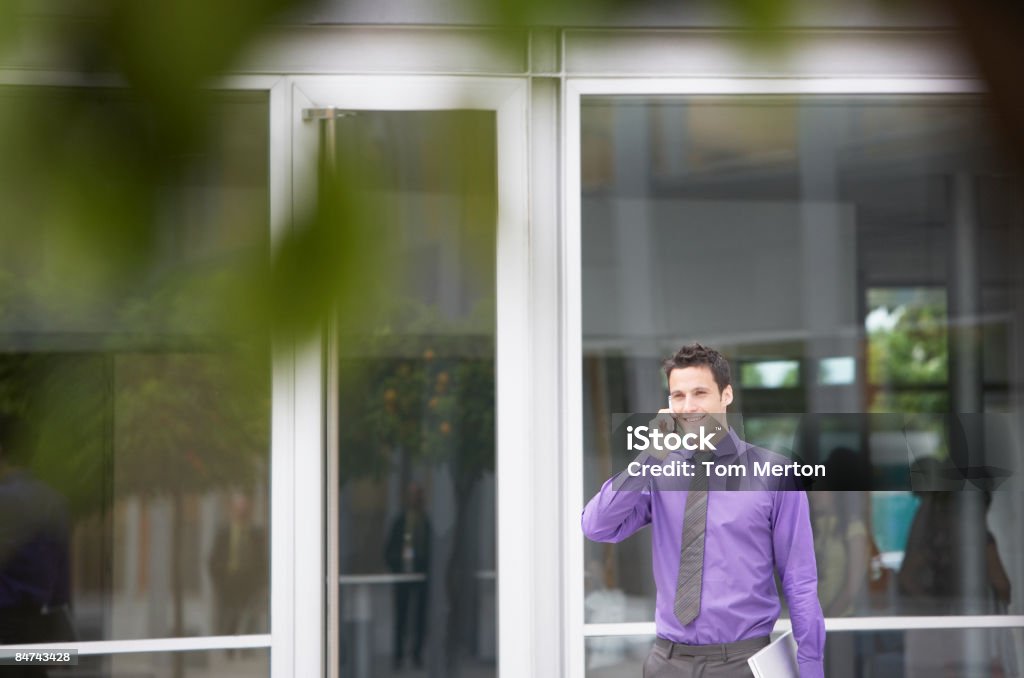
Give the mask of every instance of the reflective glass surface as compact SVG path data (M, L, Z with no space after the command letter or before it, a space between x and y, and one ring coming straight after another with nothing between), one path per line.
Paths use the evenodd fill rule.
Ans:
M204 290L236 262L266 261L269 234L267 172L268 103L264 93L215 93L196 125L205 143L174 145L152 133L153 146L127 147L139 129L158 129L154 116L119 90L2 89L2 123L47 124L47 148L28 149L44 157L0 153L4 188L0 190L0 419L0 644L268 632L269 550L268 517L270 376L268 342L253 336L234 336L217 329L209 317ZM5 126L0 141L8 152L19 143ZM137 157L137 175L123 174L125 156ZM111 658L109 667L131 666L135 658ZM115 269L106 265L129 251L133 256ZM138 675L125 667L112 675Z
M1022 210L1018 176L1008 169L990 132L984 101L970 96L585 97L581 119L584 498L632 460L610 443L613 413L657 412L668 394L660 362L692 340L717 348L730 360L736 397L729 411L742 414L743 434L751 443L829 466L835 478L869 478L871 487L852 481L846 491L811 494L821 604L829 616L1020 613L1019 592L1024 586L1024 541L1012 526L1024 503L1015 485L1020 465L1018 446L1001 446L1006 437L956 433L943 413L1005 413L1011 438L1019 440L1024 290L1020 273ZM654 602L649 529L616 545L584 541L585 617L588 622L652 621ZM971 466L970 479L954 492L914 491L899 478L940 478L951 465L979 453L983 461Z
M494 391L496 180L495 115L484 111L360 112L337 121L337 172L352 179L352 187L375 217L373 230L386 252L384 268L366 276L366 295L387 288L364 314L342 316L338 338L339 496L341 674L359 677L413 675L496 676L497 639Z

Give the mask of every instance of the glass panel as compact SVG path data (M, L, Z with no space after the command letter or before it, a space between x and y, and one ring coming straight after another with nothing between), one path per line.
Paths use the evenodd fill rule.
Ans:
M0 275L8 303L0 305L0 595L0 643L257 633L268 631L268 531L270 364L266 342L216 331L205 314L204 290L236 262L266 256L269 236L267 172L268 104L264 93L216 93L202 132L214 141L186 154L182 149L125 149L121 144L154 121L122 91L0 89L6 115L23 108L39 111L61 153L47 158L51 173L32 177L31 190L1 189L0 217L6 244L0 251ZM81 263L80 277L50 278L76 228L102 245L121 242L89 220L105 215L150 238L149 259L140 256L114 291L99 292L88 266L96 264L85 243L72 261ZM153 151L138 168L159 177L154 182L117 174L104 154L136 153ZM53 205L28 216L37 191L51 195ZM96 176L60 175L85 161ZM129 200L137 199L127 214L106 203ZM35 233L32 238L7 239L9 232ZM0 171L12 171L6 156L0 156ZM16 143L5 134L0 143Z
M798 386L800 379L799 362L795 361L779 360L777 361L757 361L743 363L740 368L740 384L746 388L782 388Z
M788 96L584 97L581 114L582 227L583 479L586 499L632 459L610 441L614 413L657 412L668 394L660 362L694 339L722 351L731 362L735 397L729 413L742 415L746 439L788 456L826 465L835 479L869 478L857 491L813 498L821 600L834 615L1003 613L1024 583L1024 543L1012 519L1024 510L1024 494L999 488L1002 481L1015 482L1020 460L993 461L1000 453L994 441L969 451L984 458L982 475L963 486L976 492L913 494L907 481L962 458L966 442L939 413L1004 412L1018 441L1024 344L1019 329L1024 318L1020 230L1024 202L989 130L984 102L972 96ZM617 545L584 541L585 615L586 622L652 621L655 600L649 530L643 529Z
M336 151L341 173L350 165L361 169L353 184L380 219L376 230L389 248L388 267L366 279L367 294L388 285L389 292L365 316L343 318L339 342L340 494L341 674L359 677L401 675L421 668L430 676L466 675L487 676L496 674L495 478L494 379L496 235L496 122L494 113L482 111L404 112L363 111L338 121Z
M856 373L856 359L851 356L823 358L819 363L819 383L825 385L849 385L855 383Z
M940 676L954 678L983 678L1020 675L1018 649L1024 639L1024 630L1017 628L997 628L993 629L942 629L844 632L831 632L827 634L826 675L841 678L857 678L882 675L909 678L923 678L927 676Z

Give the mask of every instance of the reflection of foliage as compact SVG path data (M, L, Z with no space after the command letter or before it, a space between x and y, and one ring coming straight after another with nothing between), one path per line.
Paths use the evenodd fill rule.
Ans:
M935 412L948 411L950 405L948 390L948 338L945 300L930 290L918 290L911 298L906 290L874 289L869 296L870 313L880 320L876 327L869 328L868 374L869 382L876 391L869 407L873 412Z
M890 327L873 329L869 335L870 346L868 367L871 384L914 385L945 385L948 378L948 356L945 303L930 299L919 303L898 302L878 297L872 310L883 308L894 321Z
M481 351L479 338L464 336L396 337L393 342L376 342L384 356L408 356L412 349L419 349L417 357L370 357L345 360L341 366L341 446L345 478L368 474L379 476L391 471L391 450L397 448L410 458L432 462L451 461L475 478L494 466L494 362Z
M391 471L392 452L397 449L407 458L433 463L452 461L460 472L467 472L473 481L494 465L494 302L491 291L478 300L471 312L457 320L443 316L436 306L408 298L394 298L379 306L360 328L349 327L338 342L342 357L339 369L339 411L343 478L367 475L379 477Z
M148 350L119 350L113 353L113 447L115 451L115 493L172 494L202 491L215 486L243 486L266 471L264 461L268 455L270 392L268 368L270 359L265 342L257 338L211 334L217 324L200 288L172 276L172 283L156 286L126 303L121 312L121 323L134 329L133 347L152 347ZM209 284L216 286L218 275L202 275ZM166 345L170 336L180 347Z
M265 472L266 442L268 438L269 388L266 375L246 370L252 359L212 352L162 353L117 352L6 354L0 356L0 410L23 419L26 438L19 462L31 467L37 476L64 494L77 516L107 509L108 497L102 494L113 472L116 495L195 492L219 485L240 486ZM110 469L111 449L115 451L114 466Z
M213 353L120 354L116 359L115 376L114 436L117 455L115 471L117 493L136 492L147 494L177 492L197 492L215 486L244 486L265 471L269 403L267 387L250 389L240 387L238 374L229 355Z
M105 501L102 495L105 452L109 443L110 402L108 361L103 355L71 353L11 353L0 355L0 411L15 415L21 422L21 436L16 464L30 469L35 476L58 491L66 498L72 511L90 512L99 510Z

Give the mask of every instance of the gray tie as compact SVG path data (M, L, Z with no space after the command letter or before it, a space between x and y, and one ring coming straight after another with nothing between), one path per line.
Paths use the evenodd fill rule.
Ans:
M689 489L685 508L676 595L674 603L674 613L682 624L686 625L696 618L700 609L701 592L708 495L708 479L703 462L711 461L715 455L709 451L703 450L695 453L692 460L696 465Z

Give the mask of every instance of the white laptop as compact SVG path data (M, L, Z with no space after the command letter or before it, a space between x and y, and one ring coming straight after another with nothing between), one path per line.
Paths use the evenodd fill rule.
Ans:
M753 672L755 678L798 678L797 651L797 646L791 630L785 633L748 659L748 663Z

